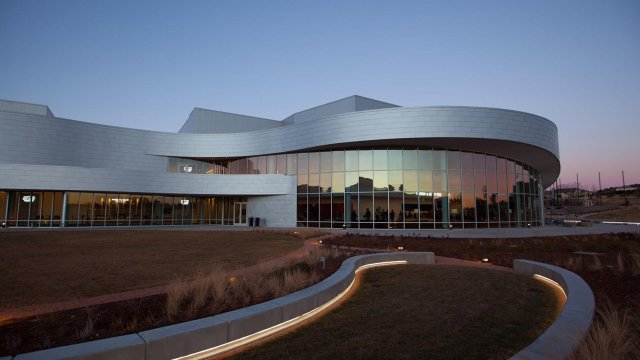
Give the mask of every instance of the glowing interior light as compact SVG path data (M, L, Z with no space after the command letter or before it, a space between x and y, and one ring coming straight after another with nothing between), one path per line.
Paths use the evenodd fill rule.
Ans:
M400 250L404 250L404 247L402 246L398 246L398 248L396 249Z
M332 305L339 300L351 290L355 282L355 277L348 287L334 298L320 306L304 314L268 328L246 336L217 346L191 354L176 358L173 360L192 359L198 359L207 358L236 348L245 345L273 334L304 321L309 318L316 315ZM357 273L362 270L375 267L404 264L408 264L406 260L400 261L389 261L370 264L359 267L355 272Z
M561 291L564 296L565 300L567 299L567 296L564 290L561 285L557 282L544 276L538 274L534 274L533 277L548 284L556 287Z
M183 206L189 205L189 200L187 199L184 199L180 200L181 205L185 205Z
M189 165L183 167L184 172L189 173L191 173L193 170L192 166L187 166Z
M30 203L35 202L36 198L35 196L23 196L22 199L23 202Z

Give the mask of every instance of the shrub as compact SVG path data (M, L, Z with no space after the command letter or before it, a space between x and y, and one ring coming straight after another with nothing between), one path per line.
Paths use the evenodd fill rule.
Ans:
M627 312L621 313L614 308L608 301L598 310L596 319L585 339L574 355L572 359L640 359L638 355L640 352L638 336L633 332L633 320Z

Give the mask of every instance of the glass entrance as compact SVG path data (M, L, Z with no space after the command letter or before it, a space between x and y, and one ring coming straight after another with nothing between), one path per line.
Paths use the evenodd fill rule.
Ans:
M247 203L245 202L235 202L234 205L234 215L233 224L236 225L248 225L247 220Z

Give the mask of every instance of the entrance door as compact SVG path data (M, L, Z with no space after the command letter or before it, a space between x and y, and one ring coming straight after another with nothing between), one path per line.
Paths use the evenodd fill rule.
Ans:
M244 226L248 225L247 220L247 203L245 202L237 202L235 203L234 204L234 220L233 224L236 225L244 225Z

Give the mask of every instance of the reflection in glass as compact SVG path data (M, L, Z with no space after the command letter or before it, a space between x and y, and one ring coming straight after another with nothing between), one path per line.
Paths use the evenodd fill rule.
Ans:
M298 195L297 200L297 221L307 221L307 196L305 195Z
M460 155L461 169L464 170L473 170L474 168L474 155L473 153L461 152Z
M276 174L286 174L287 172L287 157L285 154L281 154L276 156Z
M404 218L405 226L406 229L416 229L419 227L418 222L420 221L419 216L420 211L419 208L418 197L415 192L404 192L404 205L402 214Z
M387 193L376 193L374 196L374 214L373 214L375 222L380 222L384 223L384 226L379 228L386 228L388 220L388 211L389 207Z
M441 150L436 150L438 151L433 151L433 169L440 170L445 170L447 169L446 162L446 152Z
M79 219L78 226L91 226L92 219L93 201L93 193L80 193L79 204Z
M318 221L319 219L319 199L317 194L310 194L308 198L308 217L309 221Z
M335 172L330 175L332 175L331 192L337 193L341 193L345 192L344 172Z
M387 150L375 150L373 151L374 161L374 170L387 170Z
M277 160L276 156L274 155L271 155L267 156L267 173L270 174L276 174Z
M358 183L359 181L358 172L346 172L345 175L345 180L346 192L357 192L358 190Z
M432 154L433 154L431 150L418 150L418 169L423 170L432 170L433 168L433 161Z
M331 172L332 170L332 165L331 152L324 152L320 153L320 171L323 172Z
M359 191L362 192L368 192L373 191L373 172L371 171L360 171L359 174Z
M475 204L476 200L473 192L463 192L462 202L463 214L464 228L475 228L476 214Z
M332 167L333 171L344 171L345 169L345 152L343 151L333 151L332 154Z
M404 185L403 190L406 192L417 192L418 190L418 176L417 171L413 170L405 170L403 173L403 177Z
M388 169L391 170L402 170L402 163L403 165L402 156L402 150L389 150L388 153Z
M93 218L92 222L92 226L104 226L106 221L106 217L107 195L103 193L93 193L93 212L92 216Z
M475 153L474 156L474 169L477 171L484 171L485 169L485 162L486 156L485 154L481 154Z
M297 192L300 193L307 193L308 191L308 175L304 174L305 175L298 175L297 178Z
M352 227L357 228L358 226L358 193L345 193L344 199L345 203L345 222L346 226L350 228Z
M403 178L402 171L388 171L389 187L389 191L403 191Z
M372 226L371 222L373 221L373 197L372 193L359 193L359 210L360 228L371 228Z
M341 228L345 221L344 212L344 193L332 193L332 214L334 225L333 227Z
M403 192L389 192L389 217L390 227L395 228L402 229L404 228L403 211Z
M331 211L331 194L321 194L320 197L319 209L320 217L320 221L326 221L330 222L332 218Z
M345 170L348 171L357 171L358 169L358 151L346 151L345 154Z
M370 150L360 150L359 153L359 169L360 171L365 170L372 170L373 168L373 152Z
M462 190L465 191L469 191L473 192L475 184L474 179L474 172L471 170L463 170L462 173Z
M299 153L297 162L298 168L298 174L308 174L308 157L307 153Z
M433 188L432 173L430 170L421 170L418 172L419 190L421 192L426 192L430 193L433 192Z
M450 194L449 205L450 211L449 215L449 219L450 223L458 223L462 221L462 194L459 192L451 192Z
M374 184L373 182L374 191L378 192L382 191L386 192L388 189L388 180L387 171L374 171Z
M320 191L323 192L330 192L332 191L331 184L332 173L328 172L330 173L321 173L320 176Z
M317 173L310 173L309 176L309 183L308 192L311 193L319 193L319 174Z
M417 150L403 150L403 169L408 170L417 169Z
M297 173L297 155L295 154L287 154L287 174L290 175L296 175Z

